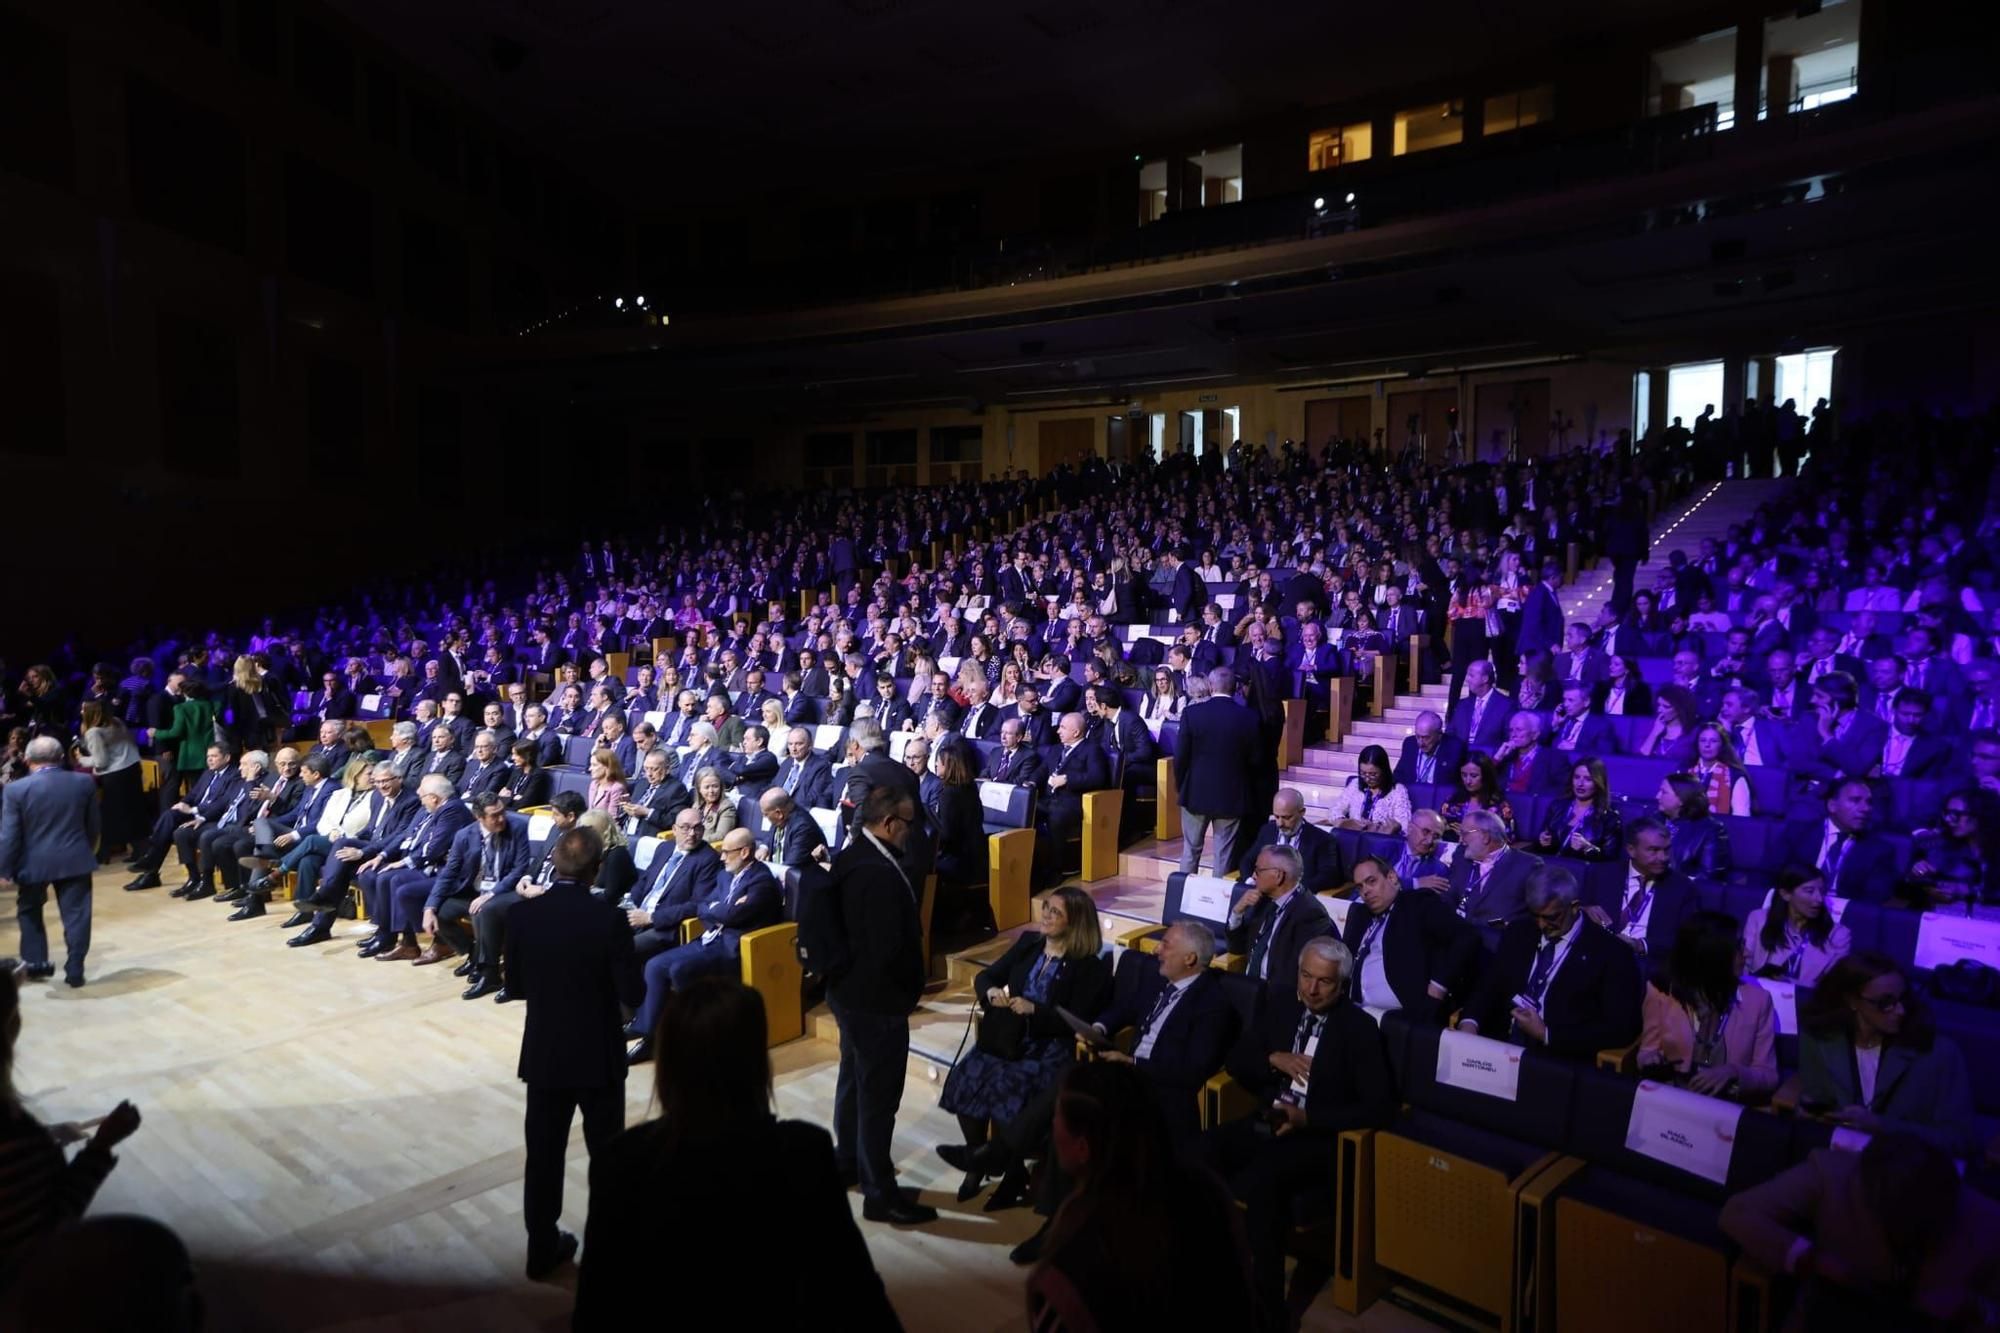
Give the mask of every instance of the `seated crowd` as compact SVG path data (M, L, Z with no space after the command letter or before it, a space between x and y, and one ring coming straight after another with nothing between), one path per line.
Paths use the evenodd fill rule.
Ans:
M1230 452L974 489L809 499L776 524L721 507L675 544L586 544L577 567L406 601L406 618L327 607L305 628L160 645L78 683L38 665L11 703L23 735L58 735L103 782L106 856L125 850L140 892L175 858L181 899L220 898L248 921L289 884L293 947L318 945L356 901L374 927L358 954L422 966L455 960L469 999L506 999L507 912L548 884L554 834L585 824L606 846L596 887L627 912L647 985L626 1037L648 1059L677 996L735 965L741 936L787 918L797 880L849 837L857 797L897 763L916 790L941 898L979 925L991 811L1021 788L1037 840L1040 920L978 976L979 1044L954 1065L941 1097L965 1140L939 1150L990 1209L1030 1203L1053 1218L1015 1257L1041 1260L1032 1297L1051 1311L1106 1298L1085 1202L1140 1183L1105 1174L1140 1139L1175 1171L1209 1167L1245 1206L1243 1291L1274 1327L1297 1319L1327 1273L1284 1269L1293 1226L1328 1201L1339 1133L1390 1125L1400 1106L1384 1016L1597 1062L1720 1099L1824 1114L1846 1127L1977 1164L1990 1135L1959 1045L1988 1026L1969 1004L1929 1002L1907 921L2000 906L2000 626L1986 434L1957 423L1896 418L1821 437L1799 477L1723 540L1672 553L1650 587L1632 586L1646 498L1704 479L1701 464L1660 451L1442 469L1340 449ZM1182 910L1113 962L1094 901L1073 877L1085 794L1110 788L1181 807L1184 877L1209 862L1231 899L1220 918ZM1449 706L1419 716L1396 754L1370 744L1344 788L1311 800L1276 765L1285 699L1324 715L1332 681L1420 647L1420 670L1451 663ZM1565 623L1559 599L1571 544L1620 566L1620 593L1590 622ZM1224 1072L1254 1108L1238 1118L1201 1113L1204 1086ZM144 753L159 767L157 809L130 776ZM1927 468L1881 443L1928 444Z

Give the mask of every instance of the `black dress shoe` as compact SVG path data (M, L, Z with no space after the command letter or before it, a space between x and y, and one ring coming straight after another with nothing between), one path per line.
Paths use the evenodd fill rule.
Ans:
M332 938L331 928L314 925L287 941L288 947L303 947L324 942Z
M497 978L480 974L475 979L472 985L463 992L462 999L470 1001L501 991L501 983Z
M1007 1210L1026 1203L1029 1183L1028 1173L1023 1167L1010 1167L984 1205L983 1210L990 1213Z
M23 970L29 979L38 980L48 979L54 975L55 968L52 963L26 964Z
M238 921L258 918L266 915L266 908L261 899L249 898L227 917L228 921Z
M309 909L301 909L296 911L281 924L282 929L294 929L311 921L313 914Z
M469 957L454 969L453 975L462 978L472 975L476 964L473 959Z
M125 891L137 891L160 887L163 882L156 872L146 871L138 874L136 878L123 886Z
M641 1039L633 1042L628 1049L626 1058L628 1066L636 1066L650 1061L653 1057L652 1044L647 1040Z
M530 1253L526 1267L526 1275L530 1280L541 1281L575 1257L578 1247L577 1236L568 1232L559 1232L557 1242L552 1250L544 1254Z
M1009 1258L1015 1265L1029 1265L1038 1261L1048 1229L1048 1223L1044 1222L1041 1228L1010 1251Z
M862 1214L867 1221L886 1222L901 1226L923 1225L937 1220L938 1214L936 1208L901 1197L900 1193L894 1200L865 1200Z

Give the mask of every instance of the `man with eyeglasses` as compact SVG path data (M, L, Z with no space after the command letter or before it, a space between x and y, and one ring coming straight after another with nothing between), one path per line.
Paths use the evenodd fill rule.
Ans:
M909 1017L921 1000L925 979L919 905L921 890L899 855L903 844L919 826L917 803L903 786L885 784L869 787L857 810L857 834L834 859L832 888L817 891L835 893L847 952L839 973L828 978L828 1002L838 1022L840 1058L835 1097L836 1157L844 1179L862 1186L865 1219L912 1226L936 1220L936 1210L905 1195L896 1184L891 1144L909 1053Z
M1308 941L1332 932L1332 922L1316 897L1300 886L1305 862L1296 849L1274 843L1259 853L1251 868L1251 888L1238 899L1229 916L1227 942L1230 953L1247 955L1246 975L1266 984L1271 1002L1282 1003L1292 992L1299 953Z
M1544 866L1530 877L1526 890L1527 914L1505 927L1493 962L1463 1009L1459 1029L1522 1045L1538 1045L1565 1057L1590 1060L1601 1050L1627 1045L1638 1037L1641 1024L1642 983L1633 951L1582 911L1576 878L1562 867Z

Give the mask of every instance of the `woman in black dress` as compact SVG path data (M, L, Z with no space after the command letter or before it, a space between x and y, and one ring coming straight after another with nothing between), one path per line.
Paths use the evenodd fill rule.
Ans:
M1025 1188L1025 1170L998 1153L979 1153L988 1143L990 1124L1014 1119L1032 1098L1053 1086L1074 1059L1074 1034L1056 1010L1060 1007L1085 1016L1100 1013L1109 1000L1111 973L1102 953L1101 929L1093 899L1079 887L1067 884L1046 894L1040 902L1040 930L1024 932L1008 952L978 976L975 992L988 1015L1010 1013L1022 1019L1023 1036L1011 1056L977 1048L959 1059L947 1079L939 1105L957 1117L966 1143L940 1146L940 1155L966 1172L958 1198L968 1200L982 1188L985 1177L1004 1168L1023 1177L1011 1195ZM1003 1020L991 1016L985 1020L998 1027Z

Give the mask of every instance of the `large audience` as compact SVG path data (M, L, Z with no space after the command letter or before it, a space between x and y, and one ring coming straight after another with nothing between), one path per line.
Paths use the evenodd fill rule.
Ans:
M650 539L616 535L484 580L377 588L346 603L277 610L253 630L171 633L90 665L69 651L6 677L0 783L23 775L41 738L100 784L103 861L128 867L127 891L229 903L229 922L255 921L288 888L287 945L326 945L340 915L366 914L360 957L456 968L466 1000L507 1000L508 915L551 882L557 837L587 827L603 850L595 887L628 918L647 987L626 1034L633 1062L654 1058L683 996L720 1004L700 980L750 932L792 912L785 872L820 865L857 823L869 763L903 763L920 794L941 941L988 934L986 820L996 789L1031 793L1040 917L979 975L980 1036L943 1087L964 1139L939 1149L989 1210L1030 1205L1050 1219L1016 1253L1047 1326L1087 1327L1090 1309L1256 1310L1271 1327L1296 1321L1327 1275L1303 1260L1285 1283L1292 1228L1328 1203L1339 1133L1394 1123L1399 1094L1382 1035L1387 1016L1513 1044L1875 1136L1857 1170L1932 1181L1932 1158L1958 1160L1982 1188L1990 1129L1960 1046L1984 1030L1973 971L1897 950L1919 934L1887 923L2000 909L2000 626L1993 458L2000 422L1906 413L1844 423L1819 410L1775 468L1795 475L1721 539L1649 553L1647 512L1725 476L1773 472L1756 430L1707 428L1555 458L1441 467L1348 443L1232 449L956 487L713 500ZM1331 686L1424 639L1447 696L1323 796L1278 767L1286 700L1301 699L1316 735L1336 703ZM1164 930L1119 958L1077 871L1085 793L1124 789L1129 845L1145 801L1178 805L1185 835ZM1785 1175L1736 1197L1722 1219L1749 1252L1802 1279L1895 1294L1768 1195L1805 1186ZM1612 561L1615 592L1587 621L1564 614L1571 548ZM1200 1089L1225 1070L1255 1109L1203 1128ZM1219 916L1171 907L1219 876L1229 899ZM1895 1252L1915 1272L1957 1242L1925 1231L1932 1249ZM1246 1011L1223 992L1233 973L1257 983ZM2000 1295L1990 1255L1966 1299ZM696 1103L660 1068L662 1104Z

